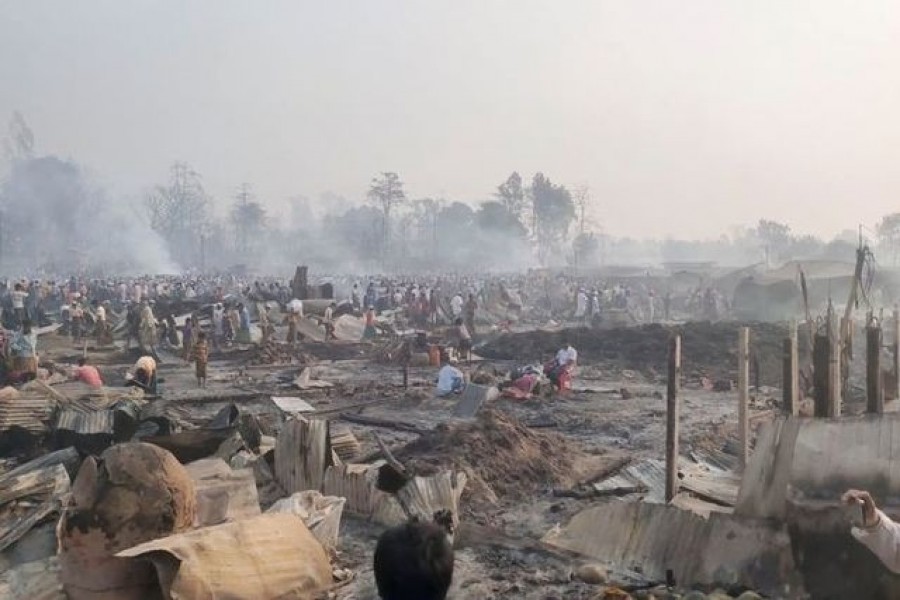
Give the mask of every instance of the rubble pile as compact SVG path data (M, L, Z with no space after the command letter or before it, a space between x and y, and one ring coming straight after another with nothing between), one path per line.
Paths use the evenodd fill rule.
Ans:
M474 505L526 499L538 489L570 482L573 466L582 453L578 447L559 434L531 430L511 416L494 409L481 410L475 422L440 425L433 431L408 444L396 454L416 474L430 475L443 468L468 472L475 481L467 494L467 500Z
M531 361L537 357L550 359L567 341L579 351L579 360L599 363L610 367L640 371L650 376L666 373L667 341L674 332L682 335L682 350L683 372L688 379L707 377L714 380L733 380L737 378L737 360L736 351L739 328L748 324L733 322L707 322L691 322L671 327L655 324L599 330L584 327L551 331L539 330L501 335L477 349L479 355L489 359ZM782 342L788 331L783 325L759 322L751 324L751 354L758 361L760 383L764 385L780 385Z

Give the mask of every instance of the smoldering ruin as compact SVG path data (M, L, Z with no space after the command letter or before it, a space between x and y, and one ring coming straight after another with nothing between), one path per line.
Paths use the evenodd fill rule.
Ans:
M900 483L893 458L900 402L900 223L889 141L896 132L894 71L877 76L898 15L817 5L792 15L790 4L736 8L691 1L677 9L608 3L523 4L514 11L464 0L448 7L407 3L354 7L156 6L0 7L0 141L0 597L19 600L171 598L273 600L481 599L700 600L900 598L895 520L900 517Z

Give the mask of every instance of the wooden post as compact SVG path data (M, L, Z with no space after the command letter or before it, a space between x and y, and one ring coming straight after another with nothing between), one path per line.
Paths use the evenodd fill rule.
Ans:
M813 363L814 405L814 417L823 417L827 416L827 408L831 378L829 371L830 367L830 336L818 334L814 336Z
M746 467L749 455L749 328L741 327L739 331L738 350L738 398L739 402L738 413L738 431L740 443L739 464L741 471Z
M894 384L893 397L900 401L900 307L895 305L893 313L893 319L892 324L893 328L892 345L893 370L894 378Z
M678 492L677 466L679 454L679 395L681 372L681 337L677 335L670 339L668 353L667 417L666 438L666 486L665 491L667 503L672 501Z
M867 412L874 414L884 414L883 380L881 366L882 330L881 325L871 318L866 328L866 364L867 396Z
M799 415L799 371L798 348L798 336L796 323L792 322L789 327L789 334L783 343L783 409L785 414L795 416Z
M830 325L828 330L829 344L829 363L828 374L830 379L829 383L825 417L841 417L841 403L843 387L845 382L843 375L845 366L849 372L849 361L852 357L852 353L848 354L846 363L842 364L844 341L846 339L848 347L852 348L852 331L849 320L846 324L847 338L843 338L834 330L833 321L829 320Z

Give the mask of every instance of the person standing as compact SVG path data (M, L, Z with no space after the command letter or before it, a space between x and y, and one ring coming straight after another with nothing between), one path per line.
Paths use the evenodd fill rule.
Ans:
M376 304L377 300L377 292L375 288L374 282L370 282L367 288L365 296L365 305L370 308L374 308Z
M454 328L451 331L451 341L455 343L458 356L460 360L471 361L472 339L471 334L461 318L457 318L454 324Z
M191 359L195 364L195 372L199 387L206 388L208 358L209 350L205 332L200 331L197 336L197 341L192 350L191 355Z
M475 314L478 306L474 294L470 293L464 307L465 321L466 326L470 335L475 335Z
M363 334L363 339L373 339L376 337L375 320L375 311L373 307L369 306L365 315L365 326Z
M292 310L284 317L288 327L286 342L290 344L294 344L297 342L299 321L300 317L298 313Z
M359 311L361 308L361 298L358 283L354 283L352 288L350 300L354 311Z
M239 329L238 327L237 342L247 344L251 342L250 328L250 316L248 308L242 303L237 306Z
M21 327L26 318L25 309L25 301L28 295L21 283L16 283L13 290L10 294L16 328Z
M214 305L212 312L213 332L213 348L217 350L220 348L224 340L224 309L222 304L218 303Z
M588 308L588 298L584 288L579 288L576 298L576 308L574 316L575 320L583 320L586 316Z
M259 323L262 335L261 343L265 345L271 337L274 332L274 327L271 323L269 313L270 309L268 305L264 303L258 305Z
M462 316L464 302L461 294L457 293L452 298L450 302L452 317L455 319Z
M325 310L324 315L323 322L325 329L325 341L336 340L335 331L334 319L333 315L336 304L332 301Z
M142 350L148 352L156 360L157 355L155 349L157 341L157 323L149 300L144 300L142 306L139 319L139 341Z
M72 304L70 312L72 327L72 337L74 341L78 341L82 338L84 319L84 311L77 301Z
M237 333L239 326L239 317L237 309L234 305L228 305L226 308L224 324L225 326L225 339L228 346L235 342Z

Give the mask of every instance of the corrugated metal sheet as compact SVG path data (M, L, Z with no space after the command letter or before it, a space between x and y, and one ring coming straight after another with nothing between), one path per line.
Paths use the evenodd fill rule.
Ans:
M61 463L49 467L19 475L4 477L0 482L0 540L0 551L13 544L44 518L59 510L62 496L70 490L70 480L65 468ZM28 499L26 503L18 503L24 499Z
M737 502L740 479L732 473L714 471L703 465L693 464L682 462L679 468L680 485L681 489L687 490L705 499L714 501L720 504L733 507Z
M328 467L323 480L322 492L327 496L335 496L345 498L347 502L345 507L347 511L369 519L374 513L377 507L388 494L376 489L375 484L378 468L384 461L371 464L352 464Z
M706 499L712 500L727 506L734 506L737 500L740 479L732 473L679 459L679 479L681 488L692 492ZM650 459L630 465L615 475L592 485L599 491L627 490L634 489L636 493L642 493L644 501L658 504L665 503L665 461L656 459Z
M328 421L320 419L299 419L287 421L277 439L275 449L275 477L288 494L308 490L321 490L326 469L331 463L331 453Z
M113 411L109 410L104 410L88 412L72 409L59 410L54 426L57 431L71 431L82 435L101 434L112 434L114 425Z
M36 434L45 433L48 429L48 423L52 420L56 405L56 401L47 395L31 393L5 393L0 395L0 432L16 427L21 428Z
M788 501L798 498L834 502L848 488L878 490L880 496L896 506L900 491L900 412L834 419L782 418L765 426L760 434L742 481L735 513L762 518L785 518Z
M431 477L414 477L397 494L399 501L391 496L391 502L381 502L372 518L378 522L389 524L403 522L411 515L430 522L435 512L444 509L452 511L455 523L459 521L459 499L466 485L467 479L466 474L443 471ZM408 516L401 506L406 506L410 514Z
M708 519L672 506L639 502L632 503L614 502L579 512L564 528L553 531L543 538L545 542L597 559L615 568L638 569L651 579L665 582L669 569L680 586L707 585L712 586L742 586L776 597L783 597L784 584L797 585L802 584L793 559L790 540L786 527L764 520L741 519L727 514L711 513Z
M599 491L605 491L633 489L638 490L644 495L644 501L658 503L665 503L665 462L657 459L651 459L630 465L617 474L593 485Z
M472 418L479 411L483 404L497 399L500 394L499 390L493 386L488 386L470 383L466 385L461 396L454 409L454 416L462 418Z
M266 513L291 513L301 518L313 534L329 551L335 549L338 544L340 525L345 499L332 496L325 496L315 491L304 491L279 500L268 509Z

